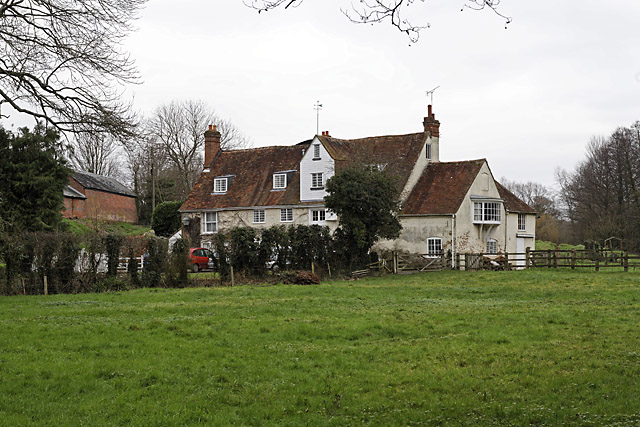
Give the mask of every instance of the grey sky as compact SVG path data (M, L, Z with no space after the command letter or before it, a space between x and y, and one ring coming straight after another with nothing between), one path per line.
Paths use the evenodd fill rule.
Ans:
M439 85L434 98L434 111L441 124L441 160L487 158L495 176L518 181L532 180L552 185L555 167L571 169L583 158L585 145L593 135L608 135L618 126L625 126L640 118L640 2L626 0L502 1L501 10L514 19L506 31L503 19L490 12L460 11L463 0L435 0L414 3L409 17L415 24L430 22L431 28L423 31L419 43L409 47L409 39L385 23L372 26L351 24L339 11L351 1L305 0L300 7L259 14L243 5L241 0L150 0L127 46L141 73L143 83L131 89L137 109L148 115L158 105L177 99L202 99L236 124L257 146L293 144L312 137L315 132L315 100L322 101L321 128L342 139L420 131L428 102L425 91Z

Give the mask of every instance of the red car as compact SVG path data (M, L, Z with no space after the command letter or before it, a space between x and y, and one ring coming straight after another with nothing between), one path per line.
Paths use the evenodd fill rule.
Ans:
M192 266L192 271L197 272L203 269L209 268L213 268L213 262L214 256L213 252L209 249L205 248L191 248L189 255L189 261Z

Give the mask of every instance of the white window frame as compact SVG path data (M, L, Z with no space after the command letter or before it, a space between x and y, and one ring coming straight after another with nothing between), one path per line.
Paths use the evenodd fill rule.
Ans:
M312 189L319 188L319 189L324 188L324 181L323 172L314 172L316 173L311 173L311 187Z
M293 208L281 208L280 211L280 222L293 222Z
M214 178L214 188L213 192L217 194L223 194L227 192L228 186L228 178Z
M425 146L426 155L426 159L431 160L432 158L432 145L428 143Z
M274 174L273 175L273 189L285 189L287 186L287 174L285 173L276 173ZM280 180L281 178L281 182L277 182Z
M526 215L522 213L518 213L518 223L517 230L520 231L526 231Z
M498 253L498 247L497 240L492 238L491 238L487 240L486 245L486 253L489 254L493 255Z
M310 223L313 224L325 224L326 222L326 210L324 209L311 209L309 213L310 217Z
M427 239L427 256L432 257L436 257L441 255L443 251L442 248L442 238L438 237L431 237ZM439 246L439 251L438 249Z
M256 224L262 224L266 222L266 214L264 209L257 209L253 210L253 223Z
M204 212L202 219L202 234L210 234L214 233L218 231L218 221L217 212Z
M320 155L320 144L313 144L313 160L316 160L321 158Z
M502 203L497 201L474 201L472 207L472 217L473 223L494 224L500 224L502 217Z

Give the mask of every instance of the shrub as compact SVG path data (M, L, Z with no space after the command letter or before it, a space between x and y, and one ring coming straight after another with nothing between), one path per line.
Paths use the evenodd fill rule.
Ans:
M58 280L58 288L59 292L67 293L72 291L73 287L72 285L74 278L76 264L80 250L78 240L73 234L60 234L60 243L59 250L55 264L56 275Z
M119 263L120 255L120 251L122 243L122 237L118 235L114 234L107 234L104 239L104 245L106 253L107 259L107 276L112 277L116 277Z
M279 225L281 226L273 226L263 230L262 232L260 246L260 251L262 255L268 254L265 263L270 260L274 261L272 268L276 267L281 270L286 269L289 262L290 248L290 241L286 226Z
M188 256L189 252L189 241L185 239L178 239L174 244L170 258L169 269L167 277L168 285L172 287L183 287L188 284L188 276L189 260Z
M181 228L181 217L178 211L183 202L181 201L169 201L158 204L153 212L151 225L157 236L169 237Z
M136 288L140 287L140 279L138 273L138 260L136 259L134 247L133 243L130 242L128 249L128 259L127 272L130 279L130 283L132 287Z
M227 238L225 234L221 233L216 233L213 238L213 249L216 256L214 260L215 268L218 272L220 276L221 285L224 280L228 280L230 274L229 253L227 245Z
M142 285L146 287L157 287L163 285L162 274L164 270L167 253L167 243L161 239L151 236L147 237L147 259L146 264L143 269L142 280Z
M256 229L248 227L234 227L229 234L229 239L231 259L231 263L237 272L244 271L249 271L254 272L258 270L264 270L264 264L261 268L256 261L259 246L257 240Z

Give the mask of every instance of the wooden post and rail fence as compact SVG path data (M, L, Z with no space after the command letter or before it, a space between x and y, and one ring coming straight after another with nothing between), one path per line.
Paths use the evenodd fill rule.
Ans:
M369 265L367 269L355 272L351 275L356 278L368 275L376 272L398 274L409 272L437 271L446 269L469 270L509 270L538 268L557 269L566 268L574 270L588 268L597 271L614 268L626 272L630 269L640 268L640 255L632 254L626 251L596 250L563 250L559 249L545 250L532 250L528 249L524 252L506 252L497 254L479 253L456 253L454 257L447 253L431 254L408 254L394 251L378 261Z

